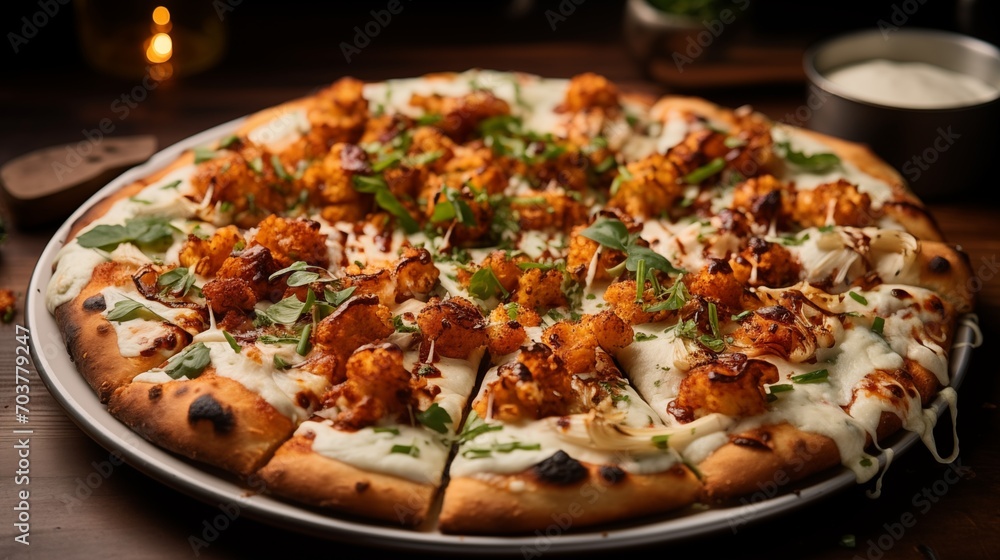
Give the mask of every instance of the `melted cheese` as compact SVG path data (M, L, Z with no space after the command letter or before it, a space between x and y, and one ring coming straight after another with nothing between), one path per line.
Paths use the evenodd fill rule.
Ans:
M215 330L203 333L199 340L209 348L211 365L217 375L235 380L273 406L278 412L297 423L308 419L312 411L299 406L297 396L301 392L318 396L323 394L329 385L326 378L295 367L302 359L295 351L295 344L259 344L260 361L252 358L246 350L236 353L226 341L212 341L214 332L221 336L221 331ZM174 380L159 368L136 376L135 382L163 383L188 381L185 376ZM276 371L272 363L276 355L293 367Z
M842 159L840 165L824 173L814 173L789 164L781 179L794 182L798 190L810 190L822 184L835 182L839 179L844 179L858 186L859 191L867 194L871 197L873 209L878 209L893 197L893 189L889 184L864 172L848 161ZM834 151L831 147L806 135L793 127L777 123L772 129L772 136L775 143L788 142L793 150L810 155L818 153L830 153Z

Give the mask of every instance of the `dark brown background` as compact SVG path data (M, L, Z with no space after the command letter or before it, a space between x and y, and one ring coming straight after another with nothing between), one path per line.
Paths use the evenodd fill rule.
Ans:
M331 7L319 2L254 3L245 0L226 16L231 36L226 59L210 71L163 84L116 126L114 135L153 134L162 148L214 125L309 92L346 74L373 80L476 67L530 72L564 78L585 71L603 73L626 89L661 94L671 89L646 78L628 55L620 33L623 2L584 1L553 31L544 12L559 9L559 2L537 3L521 16L511 16L506 2L484 2L474 11L464 2L405 2L405 10L348 65L337 45L352 38L353 27L369 20L367 9L383 9L385 2ZM999 390L990 346L1000 332L1000 211L984 198L996 180L984 177L986 184L953 199L932 202L932 208L948 238L967 251L982 285L978 312L987 344L974 353L967 380L959 392L959 432L965 476L953 485L945 484L949 468L938 464L919 444L892 464L880 500L865 497L870 484L851 488L786 515L708 537L614 553L662 557L823 558L990 558L1000 556L1000 460L996 406ZM194 558L187 537L202 534L202 520L214 518L220 511L154 481L127 466L119 466L79 505L70 509L64 501L110 454L77 429L34 376L31 381L31 546L13 543L15 455L13 451L14 407L14 324L0 327L0 556L19 558ZM74 5L67 5L15 56L7 41L0 45L4 66L0 81L0 163L37 147L83 140L83 131L112 116L111 103L137 83L96 74L82 61L76 41ZM811 42L841 31L869 27L891 13L893 2L846 1L835 3L756 2L750 25L752 39L779 44L793 60ZM355 557L373 551L287 532L241 516L200 554L205 558L242 558L267 554ZM0 248L0 286L23 292L35 263L57 225L19 231L7 215L10 232ZM804 84L791 83L692 91L728 106L749 103L778 120L804 103ZM930 0L915 13L908 25L957 29L954 3ZM40 9L35 1L4 4L1 32L17 30L20 19ZM894 537L891 528L909 514L916 524ZM920 499L921 491L947 488L933 503ZM842 536L855 537L857 548L841 547ZM994 28L987 18L978 22L983 34ZM948 430L940 430L945 450ZM886 551L871 547L880 540ZM24 323L20 312L13 323Z

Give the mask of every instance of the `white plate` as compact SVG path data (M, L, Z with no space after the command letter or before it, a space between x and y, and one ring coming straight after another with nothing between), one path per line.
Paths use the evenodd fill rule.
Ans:
M172 163L184 150L209 143L237 130L243 118L217 126L160 151L145 163L122 174L86 202L57 231L39 259L31 279L26 300L26 320L31 333L31 348L37 370L51 393L81 430L109 451L118 451L131 466L175 489L212 504L237 503L242 513L267 523L326 538L350 541L361 545L398 548L413 551L514 553L592 551L664 542L738 528L785 513L855 484L854 474L846 468L832 470L798 485L789 485L774 497L752 496L744 506L686 510L630 523L575 531L553 523L547 530L528 536L475 536L443 534L433 529L409 530L323 512L248 491L238 480L165 451L142 438L111 416L70 360L56 323L45 307L44 294L51 275L51 265L74 221L105 196ZM970 346L962 344L953 350L951 366L952 384L956 388L963 380L971 354ZM918 440L917 434L906 432L892 441L891 447L897 455ZM972 343L976 332L963 321L955 341ZM938 416L947 407L940 397L931 404ZM884 454L878 458L884 464Z

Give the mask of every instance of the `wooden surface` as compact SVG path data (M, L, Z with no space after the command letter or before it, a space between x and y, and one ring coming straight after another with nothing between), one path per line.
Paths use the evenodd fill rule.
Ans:
M975 351L965 384L959 389L960 474L936 462L919 443L893 463L885 479L882 497L874 501L865 495L871 484L852 487L778 518L762 519L707 537L636 548L636 555L664 558L915 558L968 559L1000 556L1000 428L996 407L1000 395L991 351L1000 331L1000 210L974 196L931 206L948 239L966 249L982 284L977 311L986 344ZM311 557L355 557L373 550L301 535L239 516L197 552L192 548L189 537L206 538L204 522L220 515L218 504L204 504L139 473L87 438L58 406L34 373L30 377L30 422L24 426L15 422L15 378L16 326L24 322L20 311L12 323L0 326L0 540L0 558L243 558L303 552ZM346 73L374 80L476 66L567 77L582 71L602 72L625 88L663 94L662 87L644 80L619 42L551 41L535 43L451 47L393 46L367 51L354 64L332 63L309 70L269 68L270 77L231 68L160 87L116 125L115 135L146 133L156 135L162 147L231 118L301 95ZM106 81L80 68L67 75L36 74L16 87L0 89L4 133L0 161L48 144L82 140L82 132L110 115L110 103L134 84ZM20 303L33 268L54 227L10 232L0 249L0 286L18 290ZM803 103L802 87L706 92L706 96L729 105L748 103L778 119ZM17 465L15 429L30 428L30 486L13 485ZM30 489L30 546L15 543L16 490ZM855 549L840 545L846 535L854 535ZM69 92L67 83L82 84Z

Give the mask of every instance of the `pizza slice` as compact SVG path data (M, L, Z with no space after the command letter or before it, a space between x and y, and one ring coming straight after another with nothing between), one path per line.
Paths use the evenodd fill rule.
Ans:
M606 350L631 344L632 330L611 312L584 316L577 322L561 320L544 329L531 323L538 317L511 303L517 315L507 325L524 320L527 339L517 350L497 359L484 380L458 438L458 449L451 466L439 520L440 530L451 533L517 533L543 527L555 521L578 527L623 520L675 510L691 504L701 492L701 482L668 443L671 434L625 379Z
M723 500L748 494L781 471L786 484L840 464L853 469L860 480L869 480L879 469L869 449L903 427L930 441L936 418L924 409L936 394L953 401L947 370L950 343L955 324L953 307L933 292L919 287L884 284L832 294L805 283L786 288L761 288L742 294L742 311L724 297L722 275L702 275L679 281L686 285L674 293L688 292L673 318L634 326L645 341L616 354L638 391L669 426L689 425L712 417L720 429L694 439L680 450L703 473L707 500Z
M419 525L427 516L440 488L456 431L476 381L485 347L484 321L473 303L460 298L424 302L409 299L394 310L398 331L384 339L356 348L347 360L345 378L325 394L322 407L296 430L293 436L259 472L269 492L309 504L406 526Z

